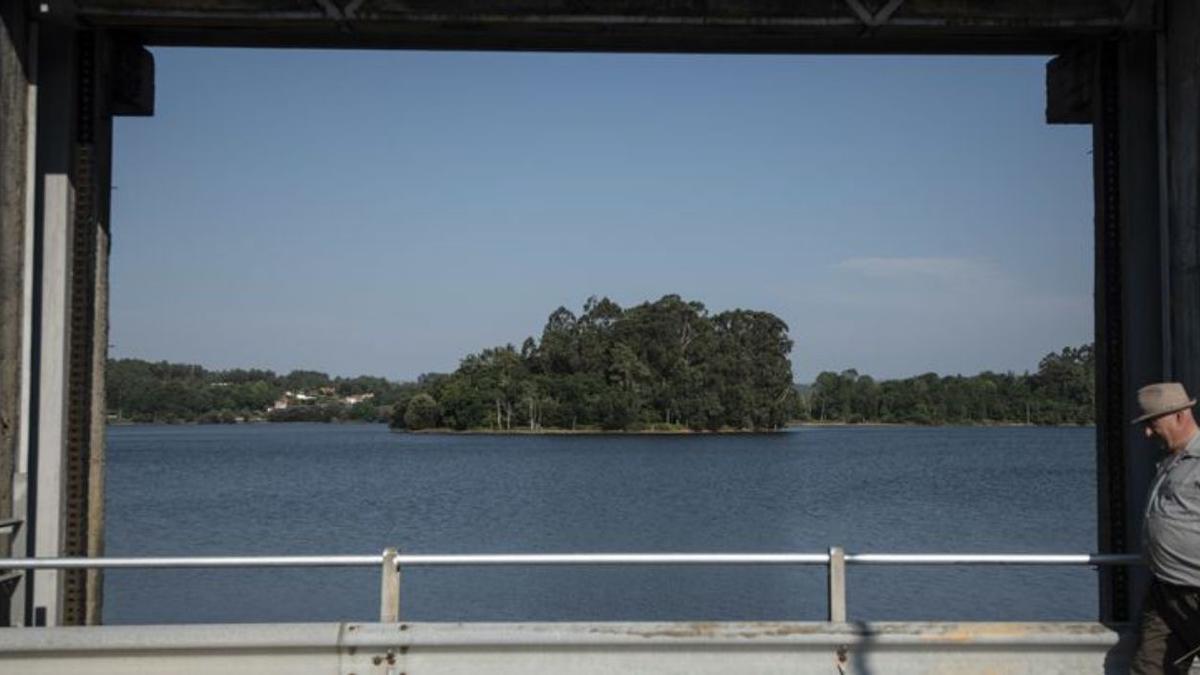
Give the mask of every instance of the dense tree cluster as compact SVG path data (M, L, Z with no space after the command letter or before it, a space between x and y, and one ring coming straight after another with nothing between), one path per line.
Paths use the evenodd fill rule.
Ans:
M670 295L625 310L607 298L589 298L579 316L561 306L550 315L539 339L527 338L519 350L509 345L466 356L453 374L425 378L420 393L394 412L392 426L413 429L438 426L456 429L577 429L634 430L651 428L709 430L729 429L770 430L784 426L796 407L789 356L792 345L785 322L766 312L735 310L710 315L703 305Z
M1035 374L1022 374L985 372L969 378L960 375L940 377L932 373L901 380L877 381L854 370L821 373L812 386L801 392L799 418L813 421L936 424L1025 423L1038 424L1094 424L1095 366L1092 345L1085 345L1049 354L1042 359Z
M1043 424L1091 424L1094 420L1095 361L1090 344L1044 356L1036 373L939 376L931 373L905 379L879 381L853 370L821 373L810 386L793 386L787 324L769 313L736 309L711 316L702 304L671 295L624 310L607 298L587 300L579 317L562 306L550 315L539 339L527 338L519 350L510 344L466 356L453 374L423 374L417 382L397 383L378 377L332 378L323 372L296 370L282 376L266 369L210 371L200 366L126 359L108 361L107 399L110 415L117 420L144 422L183 422L385 420L403 429L541 430L545 429L664 430L777 429L790 420L855 423L962 424L1020 423ZM372 393L371 399L347 405L346 397ZM285 392L307 394L286 400ZM282 398L288 407L273 409Z
M239 420L268 419L275 421L328 421L339 419L382 421L389 418L392 404L414 386L393 383L378 377L332 378L322 372L297 370L282 376L266 369L210 371L200 366L128 359L109 360L106 372L107 408L117 420L144 422L231 422ZM309 405L292 405L286 409L267 412L287 391L296 392L318 392ZM352 405L345 405L340 398L365 393L375 394L374 398Z

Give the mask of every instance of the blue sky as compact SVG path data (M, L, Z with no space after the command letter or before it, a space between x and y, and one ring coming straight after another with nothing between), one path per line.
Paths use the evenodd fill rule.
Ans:
M453 370L463 354L539 334L548 314L561 304L577 312L588 295L606 295L626 306L674 292L719 311L739 307L772 311L790 324L796 380L850 367L880 377L1034 369L1044 353L1090 341L1092 330L1092 205L1089 127L1044 124L1044 58L735 56L158 49L156 116L117 120L114 176L111 355L199 363L209 367L313 368L340 375L373 374L407 380L423 372Z

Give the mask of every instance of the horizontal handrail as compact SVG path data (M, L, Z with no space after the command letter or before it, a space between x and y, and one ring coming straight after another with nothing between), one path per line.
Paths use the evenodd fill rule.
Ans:
M383 562L383 555L360 555L356 556L260 556L180 557L98 557L94 558L74 557L11 558L0 559L0 569L93 569L138 568L148 569L161 568L223 568L278 567L320 567L377 566Z
M1141 563L1141 556L1130 554L876 554L869 553L847 554L839 547L832 547L825 553L581 553L557 554L400 554L394 549L387 549L380 555L312 556L261 556L41 558L0 558L0 570L77 569L114 569L331 567L375 566L380 570L380 623L399 622L401 570L406 567L423 566L666 565L819 565L827 567L829 577L829 622L846 622L846 566L850 564L885 565L1121 565Z
M572 554L480 554L458 555L399 555L396 562L402 566L509 566L576 565L813 565L824 565L828 563L828 555L824 553L809 554L805 553L576 553Z
M830 561L829 553L574 553L570 554L400 554L393 557L397 566L533 566L556 565L827 565ZM54 558L0 558L0 569L211 568L250 567L330 567L375 566L383 562L383 555L341 556L277 556ZM881 565L1123 565L1141 563L1141 556L1134 554L912 554L846 553L846 564Z
M1135 554L869 554L848 554L845 557L847 564L898 565L1117 565L1136 564L1142 562L1142 556Z

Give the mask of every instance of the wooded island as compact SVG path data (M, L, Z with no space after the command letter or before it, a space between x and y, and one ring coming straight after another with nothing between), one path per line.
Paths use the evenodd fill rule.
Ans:
M322 372L299 370L280 376L269 370L208 371L200 366L126 359L108 361L107 394L111 422L388 421L396 429L508 432L597 431L770 431L792 422L932 424L1092 424L1094 416L1094 358L1090 344L1044 356L1035 374L985 372L971 377L927 374L904 379L879 381L853 370L821 373L811 385L793 385L788 326L772 313L738 309L711 315L702 303L669 295L625 309L606 298L589 298L578 316L562 306L550 314L539 338L527 337L519 349L510 344L467 355L453 373L423 375L415 382L394 382L378 377L333 378Z

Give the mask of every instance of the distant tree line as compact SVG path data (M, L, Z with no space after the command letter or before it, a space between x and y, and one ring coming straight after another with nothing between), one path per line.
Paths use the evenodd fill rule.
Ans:
M112 419L119 421L148 422L209 422L213 423L262 420L277 421L326 421L345 420L384 421L390 418L395 401L417 385L394 383L379 377L332 378L323 372L298 370L282 375L260 369L211 371L200 366L129 359L108 361L106 373L107 406ZM291 405L285 409L271 410L273 406L287 392L315 392L307 405ZM375 397L352 405L343 404L342 397L370 393Z
M510 344L466 356L453 374L424 374L415 382L396 383L379 377L333 377L318 371L296 370L284 375L261 369L207 370L201 366L129 359L109 360L107 371L107 401L111 420L141 422L329 421L345 420L384 421L399 429L514 430L572 429L579 430L772 430L792 420L835 423L976 424L1094 424L1095 366L1091 344L1046 355L1032 374L984 372L973 376L927 374L900 380L878 380L853 370L821 373L811 385L793 385L789 354L792 346L786 323L769 313L739 309L710 315L703 304L670 295L626 309L606 298L589 298L578 316L561 306L549 316L539 339L527 338L519 350ZM347 405L346 396L372 394L371 399ZM309 394L302 400L284 398L286 392Z
M570 429L636 430L650 429L733 430L773 430L784 426L797 408L789 356L792 346L786 323L770 313L739 309L710 315L703 304L670 295L626 309L607 298L589 298L578 316L562 306L549 315L539 339L527 338L519 350L510 344L466 356L455 373L425 377L414 394L395 409L391 426L414 430L433 428L509 430Z
M1040 361L1037 372L1023 374L984 372L974 376L941 376L931 373L905 379L877 381L854 370L821 373L811 386L800 390L797 419L821 422L943 424L1025 423L1043 425L1074 424L1093 424L1095 411L1095 364L1093 346L1086 345L1049 354Z

